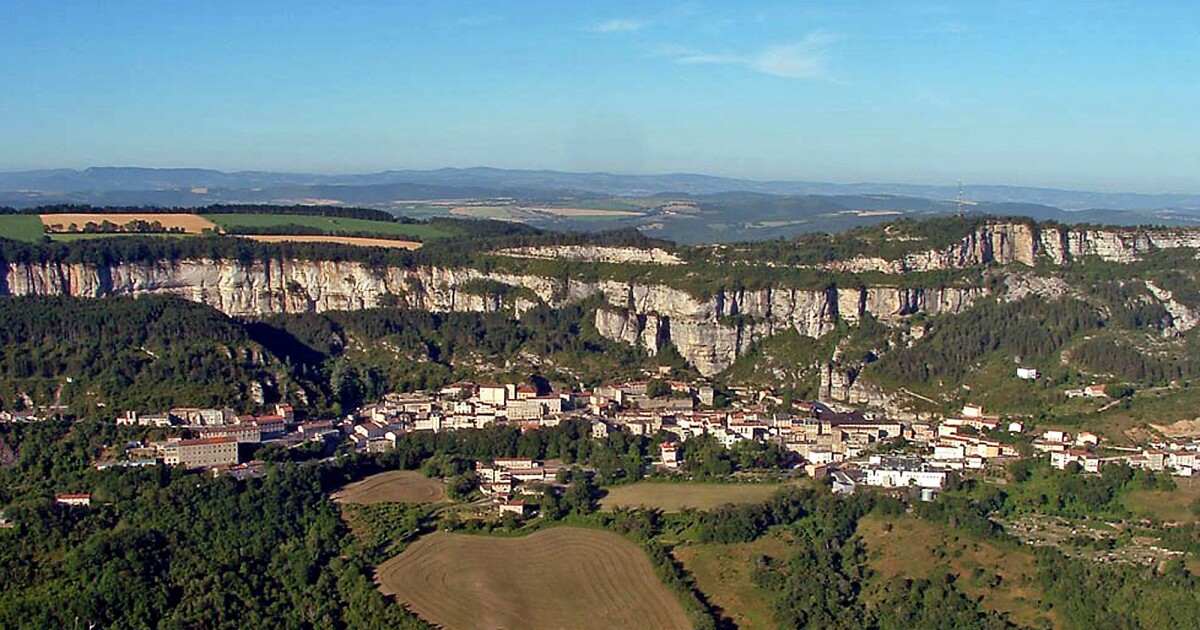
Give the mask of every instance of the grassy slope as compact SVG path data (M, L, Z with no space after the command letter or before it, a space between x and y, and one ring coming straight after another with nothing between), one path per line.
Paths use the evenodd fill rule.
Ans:
M867 598L870 603L873 589L894 578L918 578L927 576L939 569L945 569L958 576L957 585L972 598L981 598L982 607L1007 613L1013 621L1024 626L1041 627L1062 627L1058 621L1041 610L1040 603L1043 597L1037 584L1037 572L1032 553L1014 548L1000 547L990 542L976 539L965 533L950 530L942 525L909 517L884 517L872 514L859 522L858 531L868 550L870 567L875 571L867 588ZM1000 579L998 586L988 585L998 575Z
M350 218L298 215L245 214L208 214L204 216L225 229L237 227L252 228L260 228L296 225L320 229L332 233L371 233L383 236L412 236L427 240L433 240L450 236L449 232L427 225L397 223Z
M41 242L44 234L44 227L37 215L0 215L0 237L29 242Z
M1194 523L1200 520L1200 516L1191 510L1192 503L1200 500L1200 479L1192 478L1176 478L1177 489L1168 491L1139 490L1127 493L1122 499L1123 505L1136 515L1148 517L1167 522Z
M756 586L753 581L752 573L756 560L763 555L781 561L786 560L789 552L786 529L779 528L751 543L725 544L687 544L676 548L673 554L694 577L700 591L742 630L768 630L775 627L773 620L773 594Z

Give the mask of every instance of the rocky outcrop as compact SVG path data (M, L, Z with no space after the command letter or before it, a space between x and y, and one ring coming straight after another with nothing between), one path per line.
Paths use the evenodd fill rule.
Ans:
M660 248L648 248L587 245L556 245L554 246L536 246L504 249L495 251L496 254L513 257L559 260L568 260L620 264L629 263L667 265L679 265L685 263L677 255Z
M668 340L704 374L716 373L731 364L754 343L790 328L803 336L819 337L832 330L841 319L854 325L867 315L889 324L899 324L904 317L918 313L937 314L962 312L987 293L983 288L954 288L920 289L890 287L838 288L811 290L772 288L724 292L702 301L683 292L663 287L630 286L625 296L605 293L611 306L597 312L596 327L603 336L632 342L639 341L651 352L656 352Z
M1170 326L1164 329L1164 334L1180 334L1195 328L1200 321L1200 310L1191 308L1186 305L1175 300L1171 291L1161 288L1149 280L1145 284L1149 292L1159 301L1170 316Z
M990 223L978 227L952 245L944 248L914 251L894 260L865 256L830 262L824 266L831 270L858 273L872 271L894 274L966 268L992 264L1006 265L1014 263L1033 266L1041 260L1056 265L1092 256L1108 262L1133 262L1156 250L1182 248L1200 248L1200 229L1144 229L1126 228L1092 229L1038 226L1024 223Z

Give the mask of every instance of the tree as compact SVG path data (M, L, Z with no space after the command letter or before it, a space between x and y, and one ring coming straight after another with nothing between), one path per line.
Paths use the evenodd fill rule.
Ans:
M462 501L468 499L472 492L476 490L478 486L478 477L472 472L466 472L454 476L447 480L447 492L451 498Z
M646 395L652 398L658 398L666 396L670 394L672 390L669 384L659 379L651 379L647 384L646 391Z

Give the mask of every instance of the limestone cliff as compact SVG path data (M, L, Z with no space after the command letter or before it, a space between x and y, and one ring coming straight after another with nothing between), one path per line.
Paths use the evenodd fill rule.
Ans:
M1036 225L1021 223L988 223L978 227L950 246L912 252L894 260L864 256L830 262L824 266L830 270L854 272L875 271L895 274L911 272L957 269L992 264L1006 265L1016 263L1032 266L1041 260L1057 265L1087 257L1095 257L1105 261L1126 263L1135 261L1156 250L1180 248L1200 248L1200 229L1131 228L1087 229Z
M655 354L669 342L705 375L722 371L757 341L788 329L810 337L822 336L842 321L855 325L867 314L884 323L899 325L910 315L959 313L989 293L985 283L965 288L901 288L896 286L838 287L816 290L780 286L722 291L703 299L671 286L611 280L573 280L463 268L417 267L379 267L352 261L292 260L253 261L187 259L169 261L99 264L33 261L7 263L0 278L0 294L94 296L168 294L200 302L233 316L363 309L390 304L431 311L506 311L518 313L541 302L555 307L602 294L606 305L596 313L595 326L602 335L642 346ZM1030 265L1043 259L1059 265L1084 255L1129 262L1159 248L1200 247L1200 230L1075 230L998 222L976 229L951 248L915 252L895 261L864 257L830 264L840 270L882 270L893 274L1016 262ZM522 288L517 297L504 298L479 291L480 280ZM1186 329L1195 326L1200 317L1171 302L1171 314ZM1044 291L1045 282L1027 281L1022 285L1035 294ZM612 248L594 248L586 254L613 257Z
M670 342L705 375L723 370L755 341L791 327L804 335L817 337L832 329L840 317L854 324L867 312L888 323L918 312L933 314L961 311L983 294L983 289L902 289L891 287L815 290L776 288L722 292L702 300L673 287L604 280L583 282L455 268L375 268L359 262L278 260L253 262L222 260L182 260L104 265L45 262L9 263L0 286L0 293L12 295L65 295L88 297L168 294L206 304L232 316L260 316L270 314L362 309L391 304L432 311L521 311L535 304L524 297L511 302L469 290L471 281L488 280L525 289L544 303L555 306L600 294L608 304L598 312L594 323L602 335L640 345L653 354Z

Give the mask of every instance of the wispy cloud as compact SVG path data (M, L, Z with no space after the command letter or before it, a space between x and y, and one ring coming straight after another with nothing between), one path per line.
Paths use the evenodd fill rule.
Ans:
M603 33L635 32L640 30L647 25L647 21L636 19L611 19L594 25L588 29L594 32Z
M677 64L688 65L714 64L719 65L740 65L768 75L790 78L817 79L827 77L827 61L829 48L842 38L834 33L817 32L807 35L802 41L767 48L751 53L716 53L679 46L666 46L658 48L658 54L670 58Z

